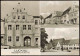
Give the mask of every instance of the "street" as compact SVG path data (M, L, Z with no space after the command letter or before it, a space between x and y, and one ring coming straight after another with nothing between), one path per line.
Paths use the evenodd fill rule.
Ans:
M71 50L71 52L63 51L59 50L55 50L53 51L41 52L41 55L79 55L79 50Z
M11 47L11 49L36 49L40 47L31 47L33 46L29 47L23 46L25 47Z
M79 27L79 25L78 24L74 25L76 24L72 25L74 24L56 24L58 25L54 24L43 24L45 25L41 25L41 27L54 27L54 28L58 27L62 28L63 27L65 28L68 27L66 28L71 27Z

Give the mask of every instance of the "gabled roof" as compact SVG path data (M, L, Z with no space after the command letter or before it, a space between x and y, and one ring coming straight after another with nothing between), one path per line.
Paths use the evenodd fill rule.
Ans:
M53 41L55 44L56 46L59 41L60 45L61 45L64 43L65 39L63 38L59 38L61 39L53 39Z
M63 44L66 45L68 45L70 42L70 40L65 40Z
M33 18L40 18L40 16L33 16Z
M45 19L53 17L52 16L52 12L50 15L45 18Z
M53 43L55 47L58 43L58 41L60 45L70 45L79 44L79 39L76 39L66 40L63 38L59 38L61 39L53 39Z
M71 9L71 7L70 7L64 11L62 15L65 15L67 12L68 14Z
M78 44L79 44L79 39L72 39L71 41L70 39L69 45Z

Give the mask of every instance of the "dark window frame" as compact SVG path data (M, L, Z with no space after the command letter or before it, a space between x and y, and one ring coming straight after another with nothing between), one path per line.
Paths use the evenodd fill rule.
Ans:
M28 30L31 30L31 25L28 25Z
M12 25L8 25L8 30L12 30Z
M25 16L23 16L22 19L25 19Z
M16 36L16 41L19 41L19 36Z
M23 25L23 30L26 30L26 25Z
M19 25L16 25L16 30L19 30Z
M38 20L35 20L35 25L38 25Z
M11 36L8 36L8 42L11 42Z
M20 19L20 16L18 16L18 19Z

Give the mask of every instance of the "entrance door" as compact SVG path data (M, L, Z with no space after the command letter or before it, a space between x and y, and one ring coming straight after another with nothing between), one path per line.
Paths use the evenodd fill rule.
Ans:
M28 36L27 35L24 39L24 46L28 46L26 47L31 46L31 38Z
M36 46L38 46L38 38L35 38L36 42Z

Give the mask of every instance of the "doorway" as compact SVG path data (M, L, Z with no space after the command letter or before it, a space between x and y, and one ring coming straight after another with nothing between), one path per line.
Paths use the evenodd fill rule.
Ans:
M27 47L31 46L31 38L28 36L27 35L24 39L24 46L28 46Z

